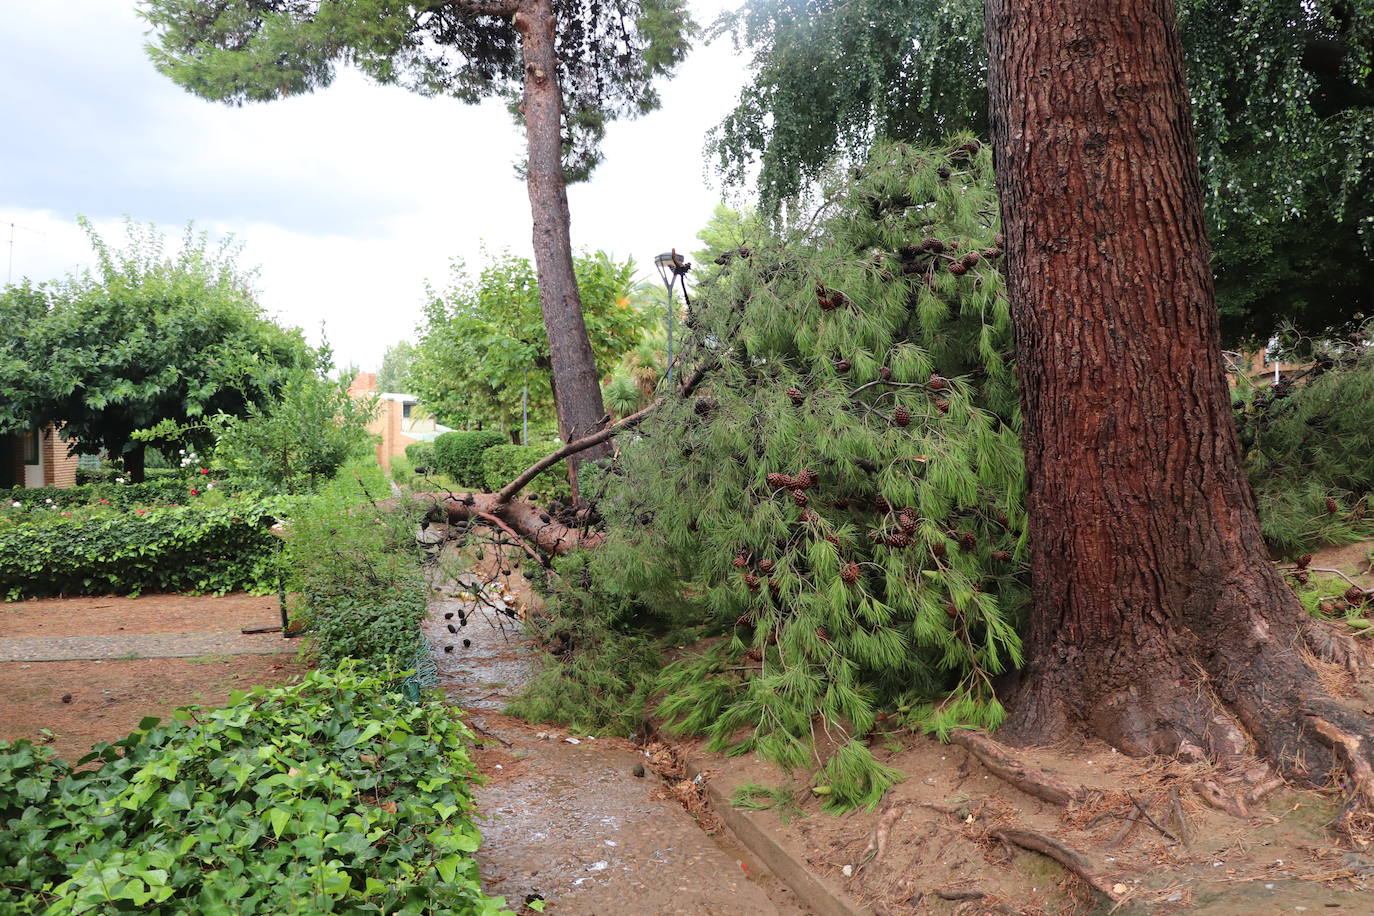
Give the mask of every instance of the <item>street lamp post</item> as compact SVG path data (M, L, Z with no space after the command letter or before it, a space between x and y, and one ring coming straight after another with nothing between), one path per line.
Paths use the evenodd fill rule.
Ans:
M690 267L683 257L674 250L656 256L655 265L665 285L667 293L667 361L666 382L671 386L673 370L673 349L675 318L675 311L673 303L673 286L681 278L686 295L685 276Z

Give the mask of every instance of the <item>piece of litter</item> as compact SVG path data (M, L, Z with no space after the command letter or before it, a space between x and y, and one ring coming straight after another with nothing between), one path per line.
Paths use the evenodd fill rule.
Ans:
M605 840L605 845L612 847L616 847L618 845L615 841Z
M1221 861L1215 861L1212 863L1212 867L1219 867L1225 864Z
M1109 857L1105 857L1105 861L1108 862L1112 862L1116 861L1116 858L1111 856L1107 856Z
M604 870L608 867L609 863L603 860L592 863L587 870L594 871L599 871Z
M581 743L579 739L571 737L568 737L564 739L566 743L568 743L576 745Z
M845 864L842 869L842 874L846 877L852 876L853 872L853 866L849 864Z
M495 764L495 769L499 770L503 769L502 765L498 764L496 766Z
M694 777L693 782L698 785L702 783L704 779L704 774L699 773Z
M1119 896L1126 894L1130 889L1127 885L1120 883L1112 885L1112 893Z
M1271 883L1267 883L1263 885L1265 889L1272 890L1275 886Z
M1183 897L1183 892L1180 890L1176 890L1165 899L1165 902L1175 902L1180 901Z

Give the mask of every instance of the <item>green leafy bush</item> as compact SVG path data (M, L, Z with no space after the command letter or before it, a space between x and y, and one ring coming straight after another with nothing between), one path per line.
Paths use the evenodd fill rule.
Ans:
M481 839L473 820L472 786L480 779L463 746L472 736L449 705L434 697L411 703L350 663L333 672L310 672L299 686L254 689L220 710L180 709L168 726L147 718L136 732L113 745L97 745L100 768L76 770L26 741L0 744L0 912L64 914L128 912L223 914L496 914L505 901L482 895L473 854Z
M436 447L433 442L413 442L407 446L405 451L406 457L416 471L434 470L437 465Z
M296 616L313 633L312 650L324 667L346 658L356 658L376 669L393 672L412 667L420 643L419 624L426 612L427 593L421 570L423 554L415 538L416 521L424 511L408 503L387 508L378 501L390 497L389 485L377 466L370 465L365 476L357 466L348 468L315 495L298 503L291 520L285 555L290 589L301 597Z
M484 480L482 458L487 449L508 442L507 438L499 432L488 430L447 432L437 437L434 443L436 465L439 471L450 478L462 488L482 489Z
M54 595L99 594L138 594L148 591L221 594L239 589L261 594L275 589L277 541L269 529L284 512L279 501L243 498L115 512L31 512L0 519L0 594L7 600Z
M176 502L185 503L194 498L188 491L192 488L204 490L204 483L190 480L172 479L154 479L139 484L108 482L91 483L68 488L22 488L0 489L0 506L31 509L64 508L99 505L108 505L120 508L131 508ZM16 502L20 503L19 507L12 506ZM213 482L207 477L204 482Z
M507 444L493 446L484 452L482 458L482 478L488 491L499 490L532 465L558 447L552 444L533 444L524 446ZM566 465L560 462L534 478L523 491L524 497L545 503L556 499L567 501L572 491L566 477Z

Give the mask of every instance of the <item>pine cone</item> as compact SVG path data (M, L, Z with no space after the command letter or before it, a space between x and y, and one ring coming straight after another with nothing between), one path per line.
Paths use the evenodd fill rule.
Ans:
M1328 514L1336 514L1339 510L1339 503L1333 498L1329 496L1325 498L1325 506Z
M1305 568L1309 566L1313 559L1313 554L1305 554L1297 559L1296 564L1297 568Z
M892 377L892 370L887 366L882 366L879 370L879 378L884 381L889 381Z
M941 414L947 414L950 408L950 404L946 401L942 400L937 400L935 405Z
M950 169L943 166L936 170L941 180L948 180L952 174Z
M911 544L911 538L907 533L898 531L893 533L886 538L886 546L897 549L903 549L907 547Z
M950 618L954 618L958 616L958 609L952 602L946 602L944 606L947 614Z
M1009 518L1005 513L999 512L996 518L998 524L1004 527L1009 526Z
M914 533L918 526L919 516L915 509L911 507L907 507L900 510L897 517L898 523L903 531L909 534Z
M797 477L802 489L809 489L813 487L818 483L819 477L818 473L814 470L809 468L804 468L799 473Z
M818 304L823 311L829 311L835 309L838 304L833 297L818 298Z
M868 533L868 537L871 542L875 544L882 543L885 541L885 536L882 530L876 529L871 529Z
M892 507L888 500L884 497L880 495L874 499L874 507L879 513L886 514L890 512Z
M1345 599L1353 604L1360 604L1367 600L1372 594L1363 589L1358 586L1353 585L1342 594Z
M1310 576L1307 570L1297 570L1290 574L1295 583L1299 585L1304 585L1308 584Z
M868 459L859 458L854 460L854 464L862 470L868 473L875 473L878 469L878 465L874 462Z
M850 562L843 567L840 572L840 576L843 582L847 584L852 584L858 581L861 576L861 570L858 564L854 562Z
M941 558L945 557L947 553L947 547L943 541L937 541L929 546L930 551L933 556Z
M717 403L713 398L705 397L695 399L693 407L695 413L700 416L708 414L717 407Z
M761 662L763 658L762 652L756 648L750 648L745 654L746 659L753 662Z
M1001 562L1006 562L1012 560L1012 554L1003 550L993 551L991 555L992 558Z
M849 371L852 367L852 362L847 359L843 358L835 362L835 369L839 372L844 373Z
M1005 248L1005 235L999 233L994 236L994 246L998 248Z
M976 154L981 148L981 143L975 140L970 140L959 148L970 155Z
M970 251L961 258L961 261L966 267L971 268L975 266L979 263L981 256L978 251Z
M773 472L766 475L766 481L769 488L774 490L788 488L789 484L793 481L787 474Z
M943 242L940 239L932 237L927 237L921 242L921 247L927 250L937 253L943 252L945 247Z
M732 561L732 565L737 568L742 569L748 566L748 561L745 555L741 554L736 556Z
M816 629L816 634L820 639L824 641L828 641L828 632L824 626L821 626Z
M749 574L745 574L743 578L745 583L749 590L756 591L760 588L759 581L759 577L751 573Z
M849 301L847 297L841 290L833 290L830 297L831 309L847 306Z
M893 420L898 427L907 427L911 421L912 415L904 405L899 405L894 409Z
M908 244L900 246L897 250L900 257L909 260L918 257L923 249L919 246Z
M811 509L808 508L803 510L800 516L800 521L804 523L812 523L818 520L817 514Z
M835 508L845 510L849 508L850 504L850 500L845 497L841 497L834 500L833 504Z
M786 391L794 406L801 406L804 402L804 395L798 388L790 388Z
M824 538L826 541L838 547L839 543L838 539L835 535L831 534L827 534Z
M764 559L757 565L760 572L766 575L771 574L775 567L774 561L770 559Z
M991 259L996 259L1002 255L1002 250L997 248L985 248L981 253L984 258Z
M929 379L928 387L933 390L944 390L948 388L949 384L948 380L937 373L932 373Z
M959 533L958 541L961 549L967 552L973 550L977 544L976 536L972 532L964 531Z
M806 507L809 502L809 498L805 492L799 489L792 491L792 498L795 504L800 507Z
M961 261L956 261L949 265L948 270L953 274L957 276L961 276L967 273L968 267Z

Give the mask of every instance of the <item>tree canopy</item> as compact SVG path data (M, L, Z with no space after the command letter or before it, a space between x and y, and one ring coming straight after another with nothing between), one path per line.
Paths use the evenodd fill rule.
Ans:
M136 475L141 472L142 443L130 439L134 432L166 420L179 424L216 414L239 416L272 398L288 376L313 358L299 330L283 328L268 319L254 298L250 275L238 268L231 243L212 248L207 239L188 228L181 250L169 254L156 227L127 224L128 246L115 250L82 221L97 255L97 267L49 285L19 284L0 293L0 317L8 330L0 346L0 431L14 432L56 421L78 452L92 454L103 448L113 457L127 457Z
M468 104L499 97L516 108L525 76L520 36L511 18L520 4L511 0L342 0L225 3L220 0L140 0L141 12L156 34L148 49L156 68L192 93L207 99L235 104L266 101L315 91L332 83L339 64L349 64L380 84L397 85L425 96L450 96ZM601 159L600 144L608 121L653 110L660 104L653 80L670 72L685 55L694 27L680 0L559 0L554 4L558 83L562 93L564 166L569 180L585 178Z
M1286 318L1312 333L1374 311L1374 4L1367 0L1180 0L1178 6L1202 169L1224 335L1232 342L1267 336ZM801 6L788 0L754 0L718 24L753 54L755 77L742 91L736 108L712 134L710 145L726 178L742 184L757 165L760 195L769 207L806 190L833 160L860 161L876 137L931 143L958 129L987 134L986 61L982 0L821 0Z
M414 360L416 349L413 343L402 340L387 348L378 374L378 390L384 392L405 392Z
M528 384L531 423L546 426L553 418L549 346L541 312L534 268L528 259L503 252L492 257L474 279L460 259L453 262L450 285L442 291L431 289L410 373L410 387L441 422L458 427L493 424L508 432L516 430L520 423L522 389ZM616 262L602 252L579 255L574 264L586 325L600 374L609 373L624 354L636 346L652 317L632 306L633 268L628 262Z

